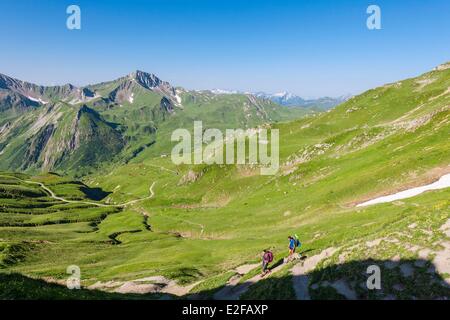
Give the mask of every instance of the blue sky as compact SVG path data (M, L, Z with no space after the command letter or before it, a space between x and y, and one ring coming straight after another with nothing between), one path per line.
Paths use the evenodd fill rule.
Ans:
M41 84L59 84L69 82L80 85L113 79L138 69L154 73L164 80L189 89L210 89L214 88L272 92L289 91L306 97L333 96L349 93L358 93L375 86L420 74L450 59L450 0L399 0L373 1L351 0L328 1L314 0L274 1L230 0L130 0L126 1L106 0L87 1L73 0L1 0L0 5L0 28L1 32L0 73ZM66 7L72 3L81 7L82 30L68 30L66 26ZM371 4L379 5L382 13L382 30L370 30L366 29L367 7Z

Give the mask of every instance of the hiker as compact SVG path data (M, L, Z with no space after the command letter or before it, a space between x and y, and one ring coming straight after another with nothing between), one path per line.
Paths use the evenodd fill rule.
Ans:
M292 236L288 236L289 245L288 247L289 251L288 258L287 257L288 261L289 261L294 253L295 253L295 248L296 248L295 244L295 240Z
M296 237L288 236L289 244L288 249L289 247L289 254L286 260L289 261L295 258L294 253L295 255L296 248L301 246L301 244L299 240L297 235L294 236ZM301 257L301 253L299 256Z
M273 253L270 251L265 249L263 250L262 259L262 273L261 275L262 277L271 271L268 268L269 262L270 264L273 260Z

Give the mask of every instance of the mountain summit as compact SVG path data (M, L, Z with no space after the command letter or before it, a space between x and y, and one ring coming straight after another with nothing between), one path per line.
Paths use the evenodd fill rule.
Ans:
M129 74L129 78L131 78L144 87L148 89L153 89L162 86L169 86L171 85L167 82L163 81L155 75L153 74L138 70L135 71Z
M99 102L104 105L113 104L121 105L126 104L133 104L139 96L147 95L153 92L163 96L170 101L171 105L181 106L181 99L178 95L176 90L169 82L161 80L160 78L153 74L138 70L112 81L104 82L88 86L88 88L102 97L102 101Z

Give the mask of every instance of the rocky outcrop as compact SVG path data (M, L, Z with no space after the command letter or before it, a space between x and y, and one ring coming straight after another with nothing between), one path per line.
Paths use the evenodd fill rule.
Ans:
M28 148L26 149L25 160L22 165L22 169L25 169L36 164L39 160L43 151L46 147L48 142L51 138L55 131L55 124L49 124L41 129L36 136L34 136L27 141Z
M174 110L174 106L172 102L166 97L163 97L160 102L160 106L161 110L165 112L172 113Z

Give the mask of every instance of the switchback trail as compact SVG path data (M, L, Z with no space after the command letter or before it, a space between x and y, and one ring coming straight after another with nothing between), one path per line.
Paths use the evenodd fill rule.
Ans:
M44 183L28 180L23 180L19 178L10 176L0 175L0 176L10 178L14 178L21 181L25 183L38 185L42 188L49 193L50 197L56 200L61 201L67 203L78 203L92 205L99 207L125 207L129 205L135 204L135 203L153 198L155 193L154 193L153 189L156 183L156 181L152 183L149 189L149 196L142 198L132 200L119 204L105 204L96 202L76 200L69 200L62 197L58 196L48 187Z

